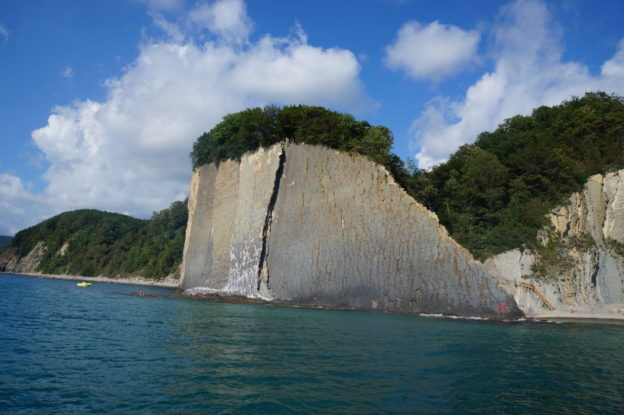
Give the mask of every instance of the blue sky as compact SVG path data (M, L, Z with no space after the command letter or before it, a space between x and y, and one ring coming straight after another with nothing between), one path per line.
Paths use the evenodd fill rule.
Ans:
M425 169L442 161L460 145L472 141L480 131L491 130L504 119L540 105L552 105L594 89L624 95L624 31L621 24L624 6L619 0L546 2L537 0L486 1L362 0L325 1L247 0L119 0L97 1L67 0L0 0L0 234L10 234L63 211L81 208L95 208L145 217L186 196L191 170L188 154L196 137L211 128L227 113L271 103L323 105L393 129L395 140L394 151L405 160L412 159Z

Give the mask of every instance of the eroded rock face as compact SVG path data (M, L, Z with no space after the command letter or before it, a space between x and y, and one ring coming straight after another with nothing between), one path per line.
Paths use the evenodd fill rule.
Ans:
M549 217L556 232L568 248L566 254L572 265L563 271L548 275L546 279L538 282L544 292L557 308L566 310L571 306L579 310L595 311L608 309L609 304L624 304L624 259L615 247L624 241L624 170L604 175L595 175L589 178L582 192L571 195L568 203L553 210ZM537 259L532 253L514 250L499 255L487 261L486 265L491 272L499 278L502 284L514 297L519 305L525 310L531 309L536 310L543 309L543 304L518 284L520 280L533 277L531 267Z
M243 157L240 163L231 161L198 169L193 176L189 204L189 220L183 265L182 288L202 287L208 291L308 305L374 310L496 316L513 316L519 313L513 298L498 286L498 282L463 248L449 237L435 215L406 194L393 180L386 170L363 157L306 145L277 146Z
M35 273L45 253L46 249L43 242L39 242L35 246L25 257L20 258L19 259L15 248L10 248L0 255L0 271L4 272L23 273Z
M254 154L245 156L240 162L226 161L218 166L211 164L199 168L192 177L189 199L189 217L183 258L181 287L185 289L193 287L206 287L227 292L234 295L255 296L258 291L258 278L263 241L263 231L267 216L268 206L273 193L276 174L279 167L282 150L278 145L268 149L261 149Z

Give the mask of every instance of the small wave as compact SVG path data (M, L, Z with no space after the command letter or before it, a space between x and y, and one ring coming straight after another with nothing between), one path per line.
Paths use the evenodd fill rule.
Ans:
M243 297L251 299L258 299L269 302L274 300L273 298L256 293L255 295L244 295L238 294L227 289L216 289L205 287L194 287L185 290L183 294L185 295L192 296L213 295L213 294L226 296L230 296Z
M192 296L196 295L200 295L213 294L218 292L218 290L208 288L204 287L196 287L185 290L182 294Z
M477 316L461 316L449 315L448 318L455 319L477 320L489 320L489 318Z
M465 316L449 315L445 315L441 313L419 313L419 316L423 317L432 318L442 318L453 319L472 320L476 320L485 321L490 319L486 317L474 316Z

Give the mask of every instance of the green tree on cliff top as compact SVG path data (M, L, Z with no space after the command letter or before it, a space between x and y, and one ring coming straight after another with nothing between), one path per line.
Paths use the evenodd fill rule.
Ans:
M194 144L191 156L194 169L209 163L216 163L229 159L239 159L245 153L280 142L286 138L291 142L326 146L343 151L360 153L385 166L394 174L404 170L402 161L390 152L393 141L392 133L388 128L381 126L371 126L367 121L357 121L351 114L342 114L317 106L298 105L279 108L275 106L267 106L263 108L254 108L228 115L209 132L200 136Z

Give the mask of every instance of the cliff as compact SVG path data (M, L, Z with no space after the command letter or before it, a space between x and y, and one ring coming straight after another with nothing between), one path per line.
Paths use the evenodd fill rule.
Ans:
M15 247L10 247L5 251L0 254L0 271L30 274L36 272L39 265L46 251L46 248L43 242L39 242L35 246L26 256L20 258Z
M189 218L183 257L181 288L190 293L214 293L306 305L316 305L337 308L399 312L497 316L517 316L520 312L513 299L469 252L452 240L433 214L405 193L394 181L385 169L364 157L308 145L275 145L244 156L240 162L230 160L218 164L212 163L196 169L191 182L189 201Z
M515 250L506 252L486 261L486 266L501 282L508 292L512 293L519 306L528 313L538 313L547 309L542 301L520 281L533 279L557 310L573 310L577 311L623 313L624 309L624 214L624 170L605 175L595 175L589 178L582 191L571 195L567 203L553 210L549 215L550 225L539 233L542 248L534 252Z

